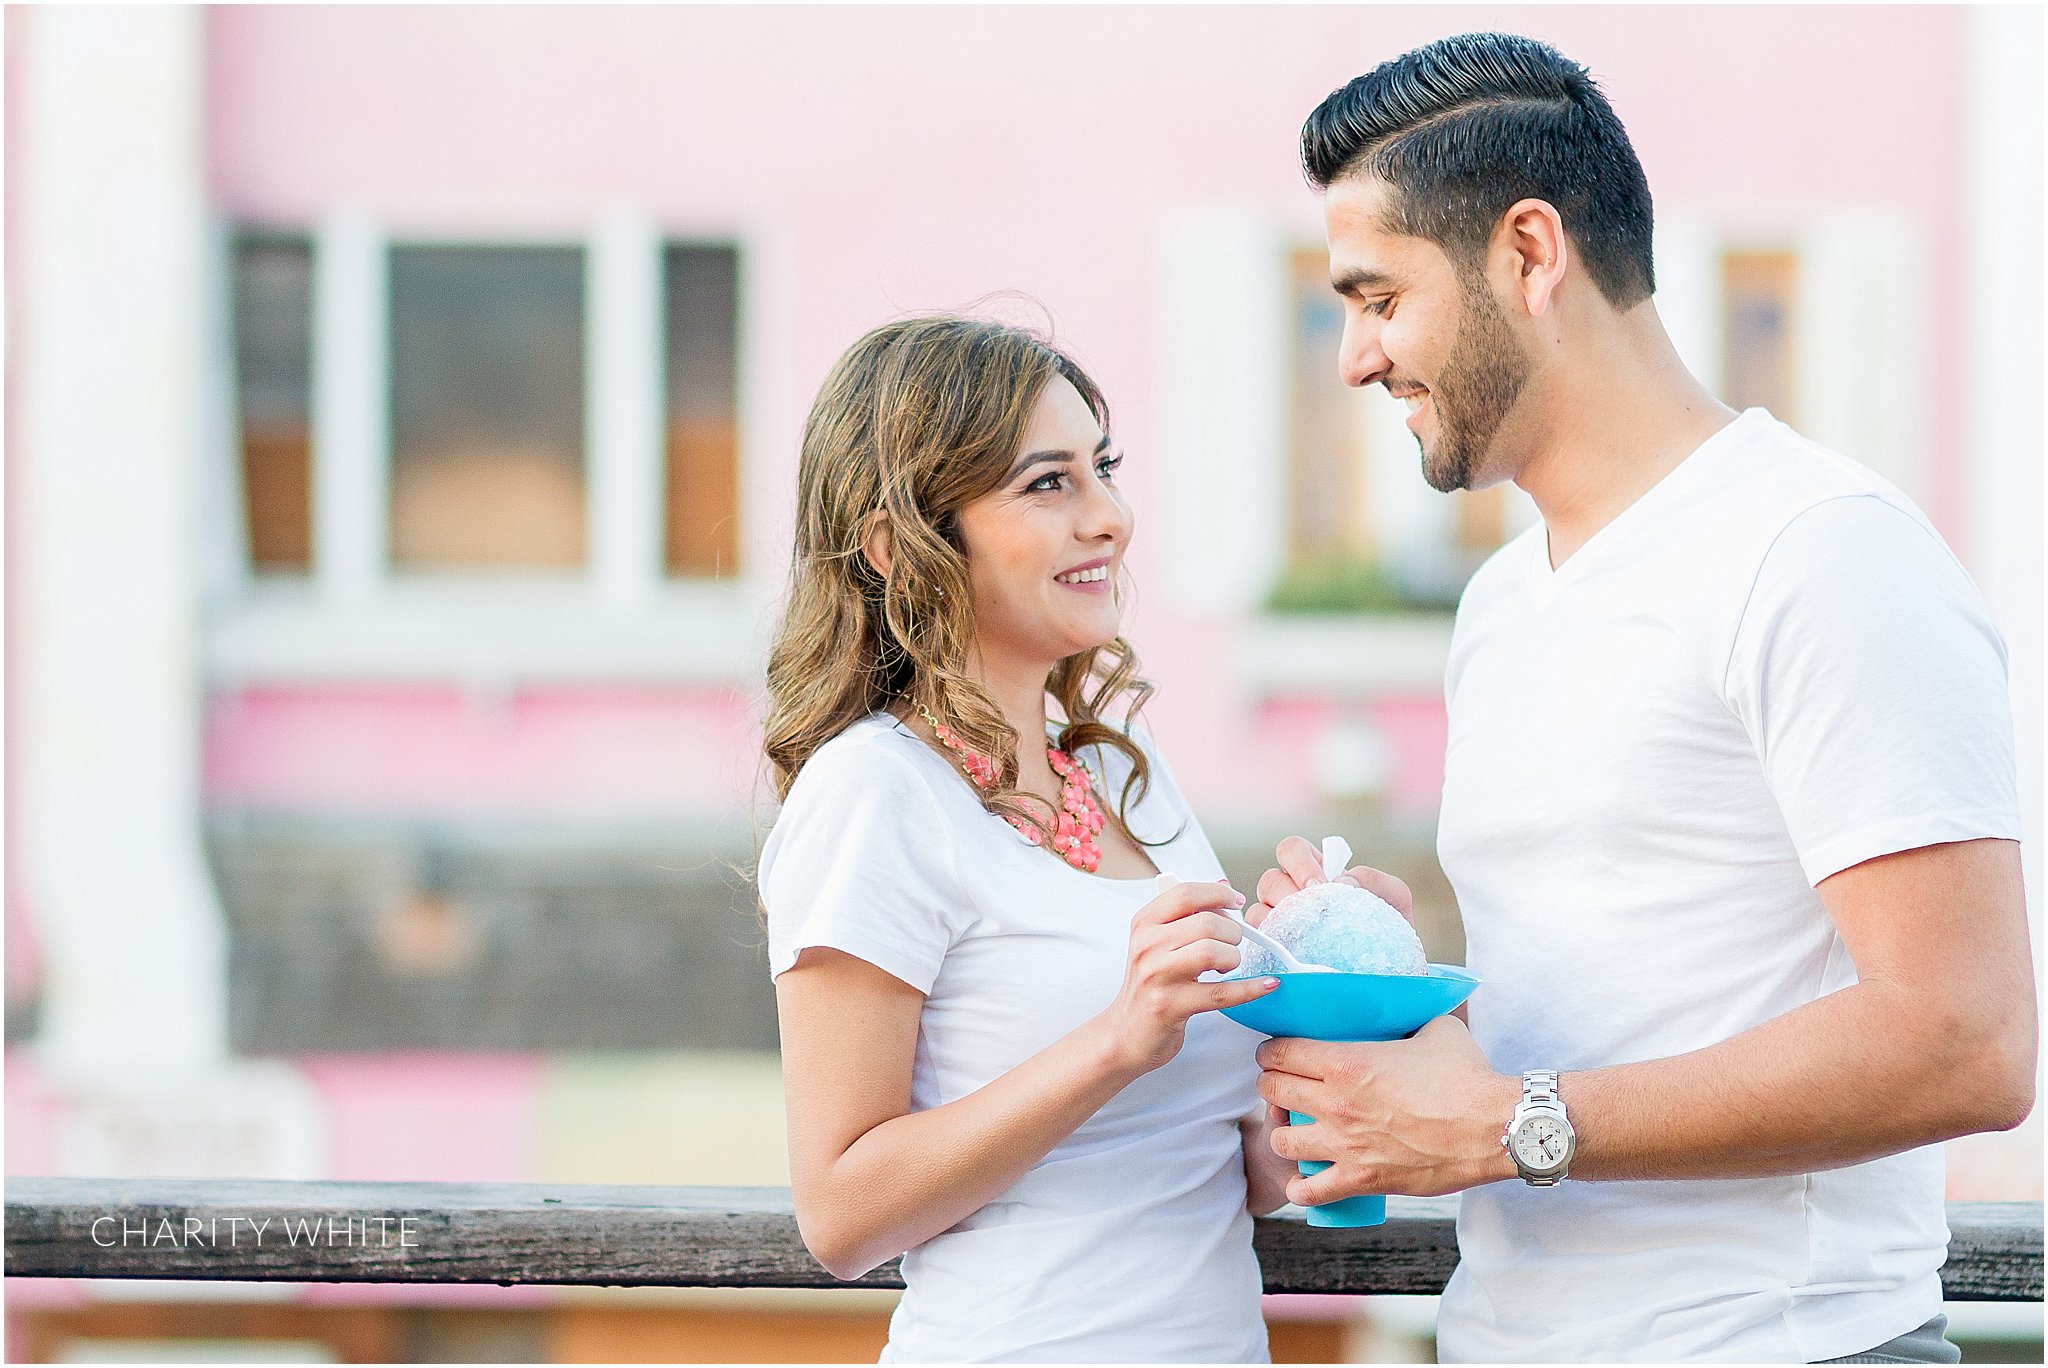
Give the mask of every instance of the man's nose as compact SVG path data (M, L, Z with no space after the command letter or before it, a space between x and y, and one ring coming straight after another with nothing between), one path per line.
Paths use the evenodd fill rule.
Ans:
M1390 363L1380 346L1380 329L1378 321L1357 313L1349 313L1346 319L1338 360L1340 379L1349 387L1363 387L1381 381L1390 369Z

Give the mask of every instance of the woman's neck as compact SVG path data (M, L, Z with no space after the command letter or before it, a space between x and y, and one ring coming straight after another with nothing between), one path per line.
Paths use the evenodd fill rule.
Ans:
M1042 664L1024 664L994 659L975 651L967 663L967 672L977 679L1017 738L1018 787L1042 795L1058 792L1058 781L1046 756L1047 717L1046 684L1052 668Z
M1040 796L1059 792L1059 776L1053 773L1053 763L1044 756L1044 735L1047 731L1047 715L1044 711L1044 690L1052 670L1008 670L986 667L979 655L970 655L966 674L978 683L1011 729L1018 734L1018 787ZM907 725L919 714L907 700L899 700L888 709ZM920 718L914 725L920 735L931 729Z

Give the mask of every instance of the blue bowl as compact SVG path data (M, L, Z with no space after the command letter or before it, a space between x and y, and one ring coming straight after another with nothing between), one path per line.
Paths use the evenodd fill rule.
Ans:
M1221 1010L1234 1021L1267 1035L1299 1037L1338 1042L1389 1041L1408 1037L1424 1024L1457 1008L1480 983L1462 967L1431 964L1422 976L1345 973L1280 973L1278 989L1250 1002Z
M1232 1020L1270 1036L1287 1036L1340 1042L1389 1041L1404 1038L1432 1020L1457 1008L1480 983L1462 967L1431 964L1424 975L1382 975L1351 973L1280 973L1278 989L1241 1006L1222 1009ZM1311 1226L1341 1228L1376 1226L1385 1220L1385 1197L1364 1194L1308 1208L1307 1219ZM1303 1174L1313 1174L1329 1166L1324 1161L1302 1161L1298 1167ZM1291 1111L1291 1124L1313 1124L1314 1117Z

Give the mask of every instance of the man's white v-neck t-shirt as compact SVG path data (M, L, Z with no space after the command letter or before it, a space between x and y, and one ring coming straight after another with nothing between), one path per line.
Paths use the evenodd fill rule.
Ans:
M1873 857L1940 843L2020 836L2005 649L1974 586L1927 519L1889 483L1752 408L1713 436L1554 570L1540 522L1487 561L1460 605L1447 671L1449 725L1439 850L1468 930L1468 964L1483 982L1468 1012L1474 1038L1498 1071L1577 1070L1669 1057L1710 1046L1857 981L1855 967L1815 887L1830 875ZM1934 1146L1808 1175L1742 1180L1488 1185L1465 1194L1458 1227L1462 1259L1442 1302L1438 1347L1445 1361L1809 1361L1861 1352L1918 1326L1939 1311L1946 1244L1942 1151Z
M867 961L925 994L912 1070L911 1108L926 1111L974 1093L1110 1005L1125 979L1132 916L1157 895L1153 878L1103 879L1071 867L987 811L952 762L883 713L852 725L817 750L797 774L759 863L772 975L781 975L807 946L831 947ZM1257 1034L1211 1011L1190 1019L1179 1055L1131 1083L986 1207L903 1255L904 1295L893 1317L883 1362L1268 1362L1238 1120L1257 1108ZM1152 774L1149 792L1128 816L1156 866L1188 882L1221 879L1225 874L1157 749L1139 732ZM1106 807L1117 800L1130 764L1116 750L1088 748L1079 753Z

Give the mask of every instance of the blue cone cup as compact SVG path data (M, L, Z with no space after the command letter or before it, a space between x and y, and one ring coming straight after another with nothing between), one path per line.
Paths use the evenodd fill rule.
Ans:
M1280 987L1260 998L1222 1011L1230 1018L1262 1034L1338 1042L1387 1041L1404 1038L1465 1002L1480 982L1461 967L1430 964L1425 974L1412 976L1345 973L1277 973ZM1362 1227L1384 1223L1385 1197L1367 1194L1308 1208L1308 1224L1321 1227ZM1298 1167L1305 1176L1329 1167L1325 1161L1302 1161ZM1290 1111L1292 1124L1310 1124L1315 1118Z

